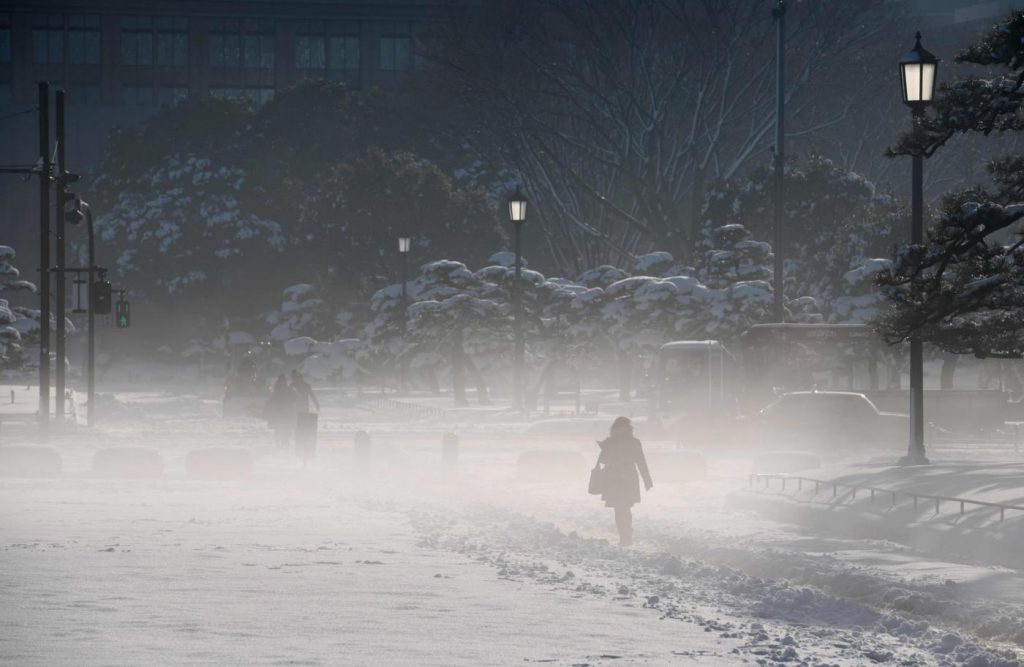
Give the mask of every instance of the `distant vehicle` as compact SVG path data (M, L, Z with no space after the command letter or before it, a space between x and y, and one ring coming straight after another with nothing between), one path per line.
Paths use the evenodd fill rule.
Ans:
M760 432L761 443L774 448L799 450L838 451L865 449L898 449L906 446L909 432L909 417L904 414L881 412L863 393L824 391L799 391L784 394L747 421L748 425Z
M653 424L661 424L663 435L692 447L712 446L719 449L736 443L737 392L734 383L736 372L736 360L721 342L713 340L685 340L666 343L659 349L657 361L652 372L656 385L652 423L645 428L648 433L658 433Z
M741 355L743 363L743 380L740 394L741 412L754 413L772 401L779 392L808 391L814 389L872 394L882 389L899 389L899 377L896 350L884 344L871 328L862 324L775 324L755 324L741 336Z
M659 349L655 373L657 385L656 411L705 417L710 415L735 417L736 404L733 383L735 359L718 340L687 340L666 343Z

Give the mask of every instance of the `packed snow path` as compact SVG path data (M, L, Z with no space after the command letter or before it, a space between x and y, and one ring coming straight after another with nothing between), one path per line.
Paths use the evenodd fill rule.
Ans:
M166 454L167 474L157 481L95 479L88 475L93 436L80 432L61 445L67 473L57 480L0 480L0 593L5 601L0 659L11 664L410 664L757 664L860 665L864 664L1010 666L1019 664L1024 597L1020 574L1011 570L933 562L896 545L822 539L726 509L721 499L736 480L658 486L637 510L638 548L625 550L610 545L611 512L568 484L523 484L514 479L515 437L497 435L484 448L464 447L463 473L455 480L439 475L437 440L395 431L391 446L382 442L370 470L355 468L349 442L324 437L321 457L306 471L291 457L271 450L259 428L209 419L200 410L166 421L140 416L103 435L105 444L143 438ZM191 482L180 473L180 455L190 447L247 440L259 455L255 480L240 482Z

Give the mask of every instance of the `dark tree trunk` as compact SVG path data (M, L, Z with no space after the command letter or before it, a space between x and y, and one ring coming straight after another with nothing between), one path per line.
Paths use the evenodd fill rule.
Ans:
M463 331L458 328L452 333L451 354L451 358L453 393L453 397L456 405L463 406L468 406L468 401L466 390L466 357L463 344Z
M690 226L686 259L695 267L702 229L705 182L705 171L699 164L695 164L691 187L690 200Z
M942 354L942 367L940 377L940 388L943 390L952 390L954 377L959 358L959 355L948 353Z
M631 400L631 383L632 367L631 360L628 354L620 350L617 354L618 368L619 372L620 400L627 402Z
M490 405L488 385L485 378L473 360L471 356L465 355L466 365L468 369L476 388L478 402L482 405Z

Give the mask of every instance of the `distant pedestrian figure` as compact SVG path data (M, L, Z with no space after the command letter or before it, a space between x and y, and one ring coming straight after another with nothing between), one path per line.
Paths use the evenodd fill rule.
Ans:
M295 392L299 399L299 407L308 412L311 404L315 406L317 412L320 412L320 404L310 384L304 380L302 373L296 369L291 370L291 387Z
M271 393L264 408L264 416L275 435L275 443L280 449L288 446L295 428L300 400L295 390L290 387L284 374L278 376L272 388Z
M601 450L598 461L598 466L603 466L599 473L601 497L607 507L614 508L616 525L618 530L621 546L630 546L632 542L632 519L631 506L641 501L639 481L641 476L647 491L652 488L653 484L640 441L634 437L631 421L625 417L618 417L612 424L609 437L597 443Z

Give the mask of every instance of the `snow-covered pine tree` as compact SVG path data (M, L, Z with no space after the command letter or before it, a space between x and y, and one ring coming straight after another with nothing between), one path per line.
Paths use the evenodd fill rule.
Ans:
M878 321L881 334L891 342L905 340L914 334L948 352L1011 358L1024 357L1024 251L1019 222L1024 216L1024 155L1010 155L988 163L992 184L949 193L942 200L939 219L927 231L926 242L921 246L907 245L897 250L891 270L878 278L891 304ZM913 130L900 137L890 155L932 155L957 134L1011 134L1024 129L1024 14L1017 11L955 57L956 62L995 69L991 76L969 76L940 87L931 111L916 122Z
M39 311L19 306L11 306L7 299L0 297L0 371L21 369L30 363L23 353L23 344L37 338L40 327L39 322ZM33 283L20 279L20 271L12 264L16 257L16 251L9 246L0 245L0 294L23 292L37 293L37 288Z

